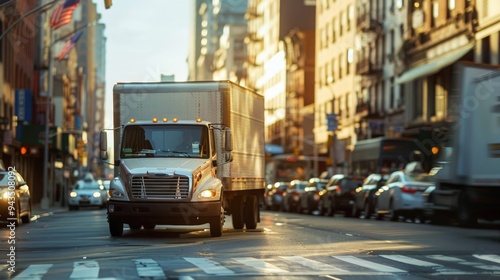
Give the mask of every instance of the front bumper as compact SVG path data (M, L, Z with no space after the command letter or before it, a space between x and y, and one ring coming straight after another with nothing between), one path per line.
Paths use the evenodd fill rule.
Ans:
M115 201L109 200L107 203L107 211L108 219L118 220L124 223L145 223L171 225L199 225L211 222L215 219L220 219L221 209L221 201L210 202L190 203L162 202L133 202Z
M68 201L68 205L71 206L77 206L82 207L89 206L104 206L105 204L105 202L100 198L93 198L87 199L89 198L82 198L79 197L75 198L70 198Z

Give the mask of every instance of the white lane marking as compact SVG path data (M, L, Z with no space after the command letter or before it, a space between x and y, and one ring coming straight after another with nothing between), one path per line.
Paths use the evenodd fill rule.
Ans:
M430 256L426 256L429 258L442 261L451 262L465 262L465 260L459 258L446 256L442 255L428 255Z
M209 259L205 258L194 258L184 257L185 260L193 264L201 269L206 273L208 274L223 275L234 274L234 271L231 270L219 264L219 263Z
M498 255L482 255L474 254L473 256L476 258L493 262L500 263L500 256Z
M71 273L70 278L98 278L99 272L99 264L95 261L77 261L79 262L74 262L72 275Z
M249 266L256 269L261 272L268 273L288 273L288 271L287 271L267 262L255 258L248 257L244 258L234 258L232 259L243 264L247 266Z
M136 259L132 261L135 263L135 264L138 275L142 278L161 279L167 279L162 268L161 267L157 262L152 259Z
M302 257L298 256L281 256L281 258L282 258L289 261L294 262L317 271L318 270L323 271L327 271L343 273L347 272L348 271L333 266L328 264Z
M379 255L382 257L393 260L399 262L408 264L413 265L427 267L435 267L442 266L442 265L434 263L428 262L413 258L401 255Z
M331 256L334 258L347 262L370 269L381 272L392 272L403 273L408 271L398 269L396 268L372 262L359 258L352 256Z
M37 280L42 279L42 278L48 271L53 265L51 264L34 264L36 265L31 265L21 273L12 279L15 280L25 280L23 279Z

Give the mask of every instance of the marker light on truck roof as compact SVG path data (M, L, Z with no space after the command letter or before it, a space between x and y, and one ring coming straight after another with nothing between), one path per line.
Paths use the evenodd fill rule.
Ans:
M178 118L173 118L173 122L177 122L178 120Z
M167 122L168 120L168 118L163 118L163 122Z
M157 123L158 122L158 118L155 117L152 119L153 123Z
M197 123L198 121L198 123L202 121L202 119L201 118L197 118L196 121Z
M130 121L131 123L135 123L136 119L135 121L135 118L131 118Z

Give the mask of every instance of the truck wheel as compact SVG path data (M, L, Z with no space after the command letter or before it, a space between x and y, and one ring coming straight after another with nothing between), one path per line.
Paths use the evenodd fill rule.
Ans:
M243 229L244 225L243 206L243 201L241 196L238 196L233 198L231 205L231 214L233 226L233 228L238 230Z
M256 229L258 221L258 217L259 213L258 208L258 204L257 197L255 196L249 196L246 198L244 214L246 229Z
M224 216L224 210L222 206L221 205L220 215L221 216L214 218L212 222L210 222L210 233L211 237L218 237L222 236L224 221L225 217Z
M111 236L117 237L122 236L123 232L123 222L119 220L115 219L110 219L108 223L109 223L109 228Z

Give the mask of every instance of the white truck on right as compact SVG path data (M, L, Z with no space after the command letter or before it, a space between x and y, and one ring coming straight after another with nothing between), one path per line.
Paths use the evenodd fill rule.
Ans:
M477 225L479 219L490 221L500 220L500 67L470 62L459 62L454 65L454 86L449 95L449 101L450 107L449 114L452 118L449 142L450 146L443 150L450 152L441 163L441 168L436 175L436 187L432 195L433 202L431 219L433 223L441 223L452 220L457 221L459 225L468 227Z

